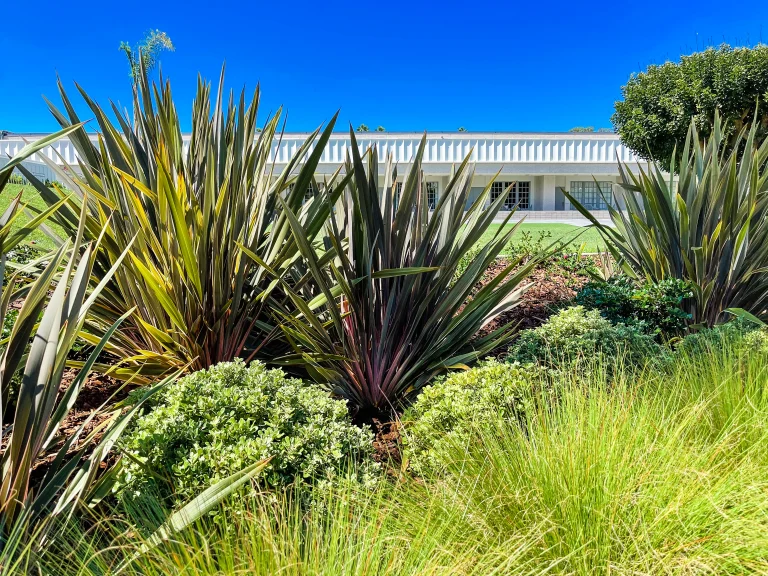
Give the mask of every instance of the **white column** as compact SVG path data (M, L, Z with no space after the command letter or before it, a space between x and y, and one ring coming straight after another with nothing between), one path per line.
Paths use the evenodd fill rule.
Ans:
M555 211L555 189L556 185L555 176L551 175L543 175L542 204L542 210L547 211Z

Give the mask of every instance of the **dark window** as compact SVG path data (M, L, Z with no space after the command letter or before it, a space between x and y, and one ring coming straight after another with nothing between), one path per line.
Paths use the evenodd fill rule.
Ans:
M426 182L427 203L430 210L434 210L436 207L438 196L438 182Z
M606 210L609 206L614 206L612 191L613 182L603 181L599 182L591 181L572 181L570 184L570 193L576 200L586 208L590 210ZM571 206L572 210L576 208Z
M530 209L530 181L508 182L493 182L490 193L491 203L495 202L506 190L509 190L503 204L501 209L505 211L513 210L517 205L518 209L526 210Z

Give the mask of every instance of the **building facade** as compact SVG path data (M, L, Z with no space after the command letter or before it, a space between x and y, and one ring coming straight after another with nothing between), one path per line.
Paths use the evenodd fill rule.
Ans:
M445 133L429 133L422 164L427 184L430 203L436 202L448 182L453 165L462 161L468 153L475 166L475 174L472 186L472 201L496 177L491 189L491 202L511 187L504 204L506 211L518 205L519 217L526 216L528 220L580 218L564 194L565 189L599 217L608 217L603 194L609 195L619 181L618 160L626 164L633 171L637 170L639 159L621 143L617 135L610 133L477 133L467 132ZM355 135L362 150L376 144L381 171L389 154L397 164L400 179L405 175L422 137L420 133L362 133ZM55 174L42 160L41 155L58 164L77 165L77 154L68 139L62 139L25 162L25 166L40 179L55 180ZM323 154L317 170L318 179L332 173L344 163L350 144L349 135L342 133L333 134ZM309 135L305 133L286 134L273 144L273 159L278 169L286 164ZM38 134L0 136L0 165L28 142L43 136Z

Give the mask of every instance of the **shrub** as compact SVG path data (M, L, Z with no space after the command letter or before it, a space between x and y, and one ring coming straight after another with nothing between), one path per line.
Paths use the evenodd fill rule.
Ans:
M475 422L499 417L523 423L526 417L529 394L525 394L542 381L543 369L519 364L506 364L490 359L473 368L438 378L435 382L423 388L417 399L404 414L403 419L406 423L406 431L403 437L404 453L412 471L421 476L427 476L440 472L443 449L469 439Z
M761 140L767 135L768 119L768 47L761 43L756 46L733 48L725 44L681 57L679 62L666 62L662 65L651 65L643 72L632 74L622 89L623 100L615 102L615 113L611 119L623 143L641 158L663 162L680 161L683 151L679 145L685 138L690 123L694 121L703 138L709 138L714 129L713 119L717 111L737 130L755 120L758 127L757 137ZM757 104L760 115L754 118ZM662 166L668 171L670 164L666 163ZM725 136L734 134L731 128ZM733 142L727 142L729 149Z
M281 370L268 370L258 361L247 367L241 359L190 374L162 390L155 408L140 418L126 439L124 447L133 457L124 469L123 482L129 499L145 493L154 493L167 501L187 499L203 489L253 463L271 457L270 466L260 478L268 487L284 486L295 481L332 480L348 463L359 462L361 474L373 473L373 467L365 465L372 450L372 432L350 424L345 402L331 398L321 389L285 376ZM169 482L159 481L164 475Z
M667 278L658 283L647 282L639 286L625 275L617 275L606 281L593 281L584 286L574 299L576 303L588 309L597 309L605 318L614 323L633 324L639 323L648 331L653 334L675 335L685 330L691 315L682 309L684 299L693 295L687 282L679 279Z
M554 315L540 327L523 331L508 352L508 361L527 363L538 363L555 367L576 361L593 359L596 355L620 357L631 364L643 365L650 358L661 359L664 355L663 348L654 341L653 337L645 333L637 326L612 323L601 316L597 310L586 310L582 305L565 309Z
M520 237L509 243L505 248L503 252L504 255L511 258L520 258L525 260L543 253L547 251L552 243L552 233L548 230L540 230L535 238L531 231L524 230L520 232Z
M457 282L464 274L468 269L481 250L482 246L478 245L475 245L464 253L459 260L459 261L454 272L454 276L453 283Z
M749 347L756 350L765 346L764 341L768 334L753 323L739 319L734 319L729 322L689 334L677 343L675 350L679 353L685 355L708 353L731 347Z

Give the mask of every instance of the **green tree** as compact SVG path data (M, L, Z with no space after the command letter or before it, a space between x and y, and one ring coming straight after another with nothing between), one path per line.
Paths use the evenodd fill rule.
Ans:
M139 77L140 62L144 64L145 70L150 71L157 63L159 55L163 50L174 51L174 46L170 38L165 32L155 29L148 32L142 42L133 50L128 42L120 42L119 50L125 53L130 67L130 76L134 81Z
M591 133L595 131L594 127L590 126L584 127L577 126L570 129L569 132L574 133Z
M458 128L458 132L467 132L467 130L464 126Z
M759 115L757 137L761 141L768 132L768 46L762 44L752 48L734 48L724 44L718 47L681 57L680 61L651 66L644 72L633 74L622 88L623 100L616 102L612 121L623 142L642 158L653 159L668 169L677 143L675 159L678 163L690 123L694 121L701 139L710 137L716 109L726 122L727 135L726 148L730 147L740 129L752 123L757 108Z
M381 125L377 127L376 131L379 132L384 132L387 130L382 126Z
M367 125L365 124L360 124L356 129L357 132L369 132L369 129Z

